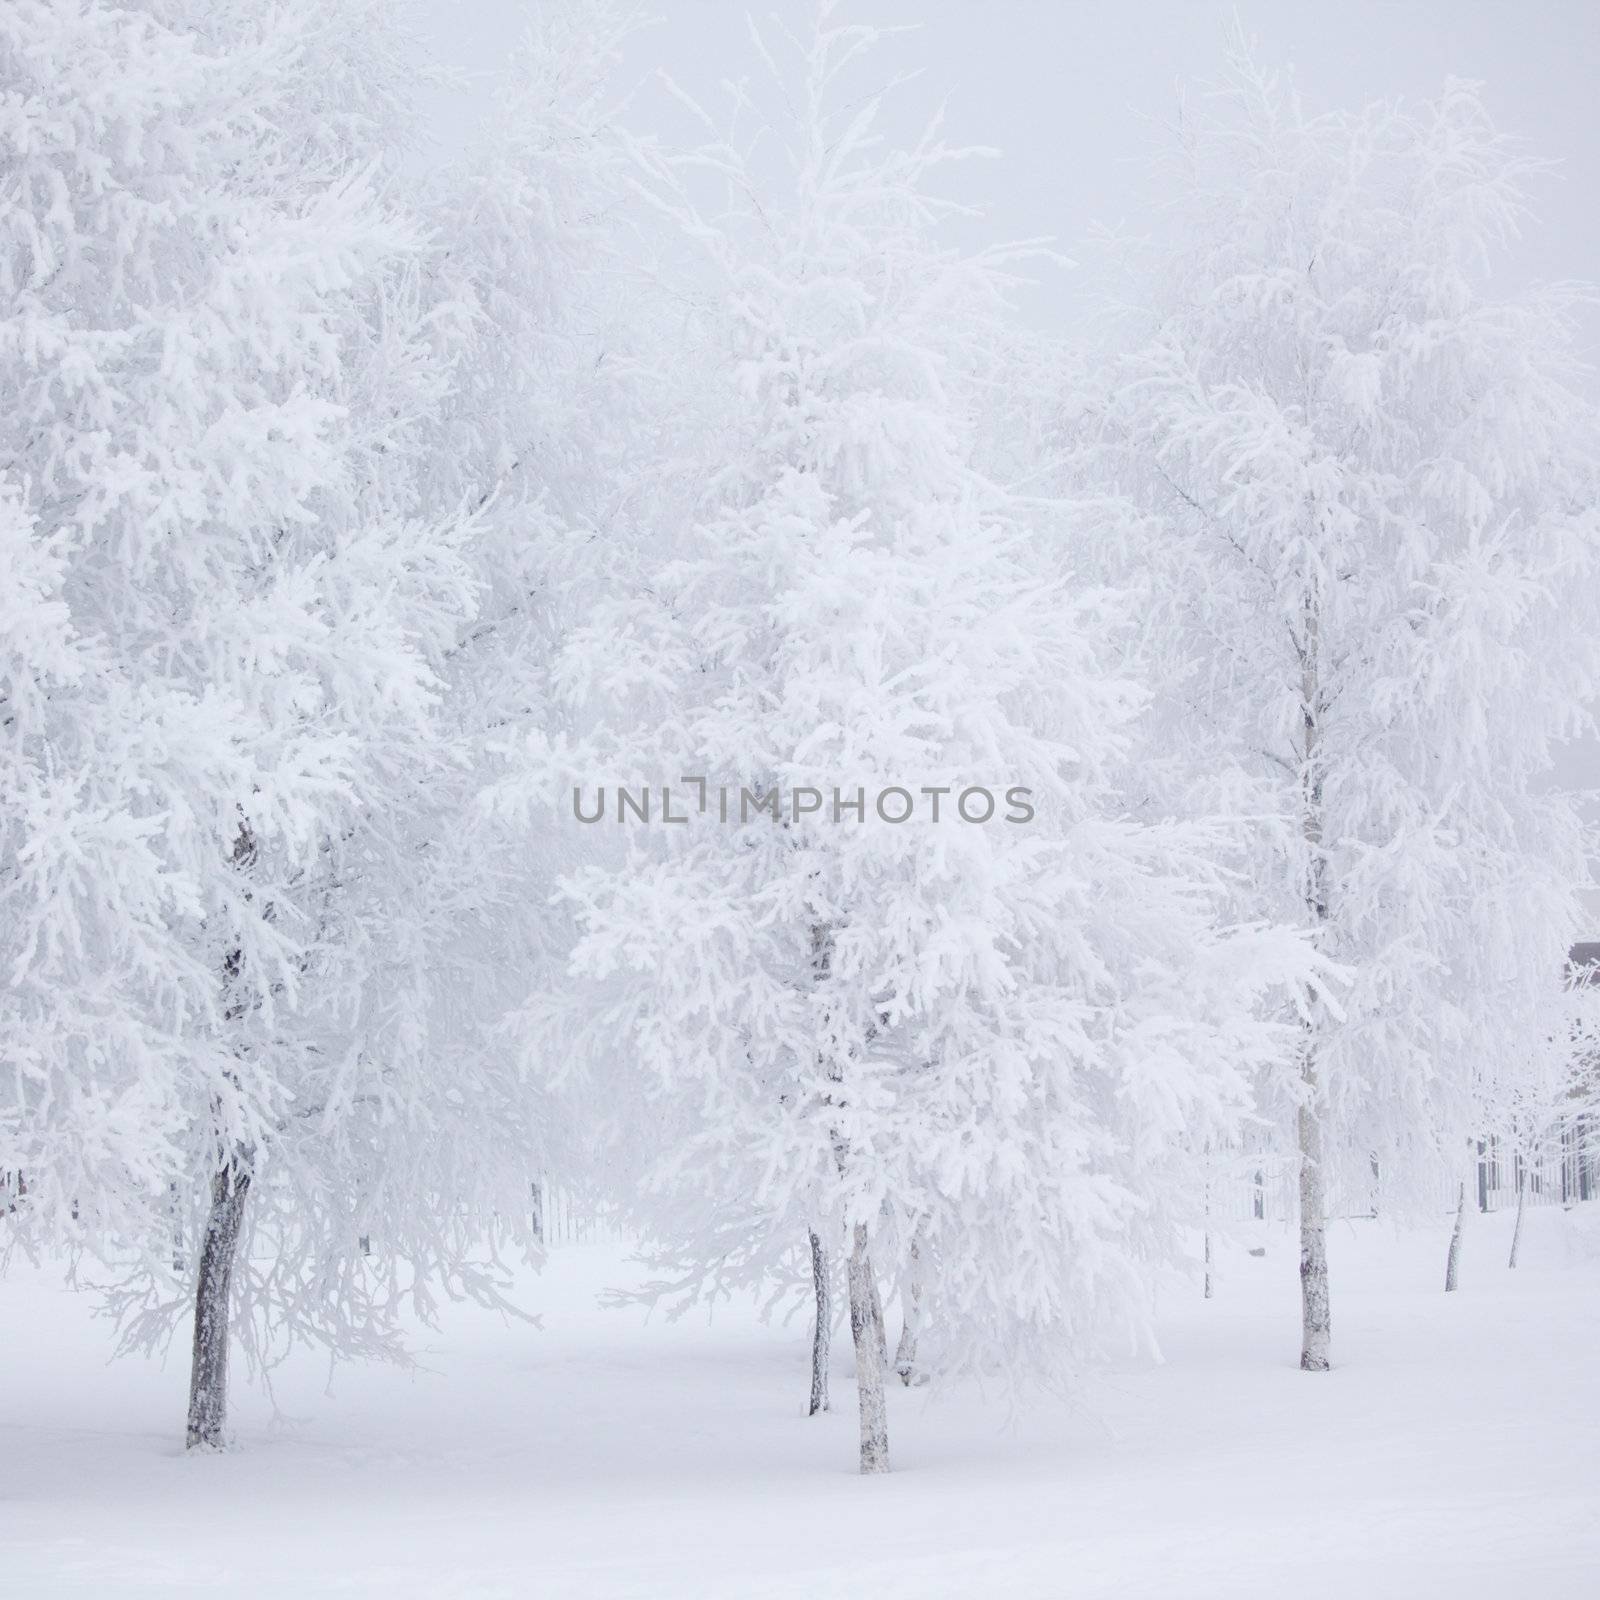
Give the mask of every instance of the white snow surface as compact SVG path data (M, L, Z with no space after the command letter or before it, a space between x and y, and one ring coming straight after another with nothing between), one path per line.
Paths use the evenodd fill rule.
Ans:
M236 1373L236 1449L220 1457L182 1455L184 1361L107 1360L107 1329L50 1271L25 1267L0 1282L0 1585L9 1600L72 1596L408 1596L565 1600L776 1600L780 1597L1181 1597L1594 1596L1600 1577L1600 1205L1529 1212L1521 1267L1505 1270L1510 1217L1472 1217L1461 1293L1440 1292L1449 1223L1402 1234L1370 1221L1332 1227L1336 1371L1299 1373L1296 1262L1290 1233L1262 1224L1221 1248L1215 1300L1186 1285L1168 1295L1161 1324L1165 1365L1129 1364L1073 1403L1031 1403L1013 1420L975 1391L891 1394L892 1476L858 1478L847 1337L836 1341L833 1414L807 1420L807 1329L761 1323L752 1306L672 1322L596 1305L597 1291L641 1277L619 1247L563 1246L523 1289L542 1331L461 1306L417 1338L425 1370L342 1366L333 1378L314 1356L293 1360L275 1378L279 1413Z

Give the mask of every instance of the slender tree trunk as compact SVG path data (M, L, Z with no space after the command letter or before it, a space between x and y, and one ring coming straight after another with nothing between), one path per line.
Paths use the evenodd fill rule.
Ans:
M190 1391L186 1442L188 1448L222 1448L226 1426L231 1278L250 1180L248 1169L224 1166L213 1176L213 1197L205 1228L196 1291Z
M813 1230L809 1234L815 1305L815 1320L812 1345L810 1397L808 1415L815 1415L830 1410L829 1372L832 1320L832 1284L829 1258L817 1233Z
M886 1373L889 1368L889 1351L887 1341L887 1323L881 1296L881 1292L874 1273L870 1278L873 1321L877 1332L881 1364Z
M1525 1211L1526 1187L1526 1161L1520 1154L1516 1157L1517 1163L1517 1200L1513 1235L1507 1267L1513 1269L1517 1268L1521 1236Z
M1208 1225L1205 1231L1203 1240L1204 1260L1204 1280L1203 1297L1208 1300L1213 1297L1213 1254L1212 1235Z
M212 1178L212 1198L203 1233L195 1295L190 1392L185 1447L220 1449L225 1441L232 1272L251 1178L251 1152L243 1147L220 1140L218 1167ZM253 1010L257 998L250 992L242 946L229 949L223 961L223 1017L232 1024ZM242 816L230 855L234 868L248 878L256 861L257 845L248 822Z
M909 1264L903 1300L901 1332L894 1358L894 1369L905 1387L912 1386L917 1376L916 1362L918 1338L922 1314L922 1293L920 1277L920 1250L914 1238L909 1251Z
M855 1353L860 1421L860 1471L864 1476L889 1472L885 1377L887 1363L885 1356L886 1343L865 1226L857 1224L854 1231L854 1243L848 1266L851 1325Z
M1458 1203L1448 1250L1445 1280L1445 1292L1455 1292L1459 1285L1459 1267L1461 1247L1467 1210L1467 1183L1463 1177L1458 1186Z
M1296 1116L1299 1154L1300 1264L1302 1303L1302 1343L1300 1366L1305 1371L1327 1371L1330 1365L1331 1313L1326 1241L1326 1182L1323 1116L1317 1067L1317 1030L1314 1018L1308 1022L1302 1065L1302 1099ZM1318 947L1322 948L1330 916L1323 820L1323 759L1320 747L1320 598L1314 582L1308 586L1303 609L1303 630L1298 644L1302 681L1301 831L1306 849L1305 904Z
M179 1186L175 1180L168 1185L169 1199L168 1203L172 1240L171 1266L174 1274L181 1277L185 1271L187 1265L182 1216L179 1201Z
M1299 1109L1297 1122L1300 1154L1299 1194L1300 1210L1300 1269L1302 1300L1302 1331L1301 1370L1326 1371L1330 1366L1331 1318L1326 1241L1326 1210L1321 1123L1317 1108L1308 1100Z
M888 1366L887 1341L880 1295L869 1255L867 1227L859 1222L854 1226L847 1268L850 1322L855 1356L860 1425L860 1471L864 1476L889 1472L885 1378ZM820 924L812 927L812 960L814 981L825 981L831 969L832 929ZM841 1175L848 1177L849 1149L845 1138L836 1127L832 1134L834 1154ZM837 1085L843 1079L839 1063L823 1050L822 1064L825 1075Z

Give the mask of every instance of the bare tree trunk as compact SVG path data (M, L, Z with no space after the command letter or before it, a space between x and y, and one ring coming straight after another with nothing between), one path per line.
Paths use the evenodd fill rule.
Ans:
M855 1352L860 1423L860 1471L864 1476L889 1472L885 1383L886 1359L886 1339L868 1246L867 1229L858 1223L854 1231L854 1245L849 1259L848 1274L852 1334Z
M1213 1297L1213 1254L1212 1235L1208 1225L1205 1231L1203 1240L1204 1258L1204 1282L1203 1297L1208 1300Z
M920 1291L914 1283L908 1286L906 1303L903 1312L902 1327L894 1358L894 1369L904 1385L908 1387L912 1386L917 1377L916 1359L918 1326L920 1318Z
M1304 1371L1327 1371L1330 1364L1331 1318L1326 1241L1326 1211L1321 1124L1317 1108L1308 1099L1299 1109L1297 1121L1300 1155L1299 1193L1300 1211L1300 1268L1302 1299L1302 1345L1300 1365Z
M829 1373L832 1320L832 1284L829 1258L817 1233L813 1230L809 1234L815 1305L815 1321L812 1345L810 1400L808 1414L815 1415L830 1410Z
M1448 1250L1445 1280L1445 1292L1455 1292L1458 1288L1460 1254L1467 1208L1467 1183L1463 1177L1458 1187L1458 1203Z
M168 1207L171 1227L172 1243L171 1267L174 1275L181 1277L184 1273L187 1265L182 1216L179 1200L179 1186L175 1180L168 1184Z
M195 1294L190 1392L185 1447L220 1449L225 1441L232 1272L251 1178L251 1151L219 1138L218 1165L212 1179L212 1198L203 1233ZM242 946L229 949L222 966L223 1017L232 1024L252 1010L257 998L250 992ZM233 867L248 878L256 861L257 847L250 825L242 816L231 853Z
M887 1342L881 1300L870 1258L867 1227L857 1222L854 1226L847 1268L850 1321L855 1357L860 1426L860 1471L864 1476L889 1472L885 1378L888 1365ZM831 929L820 923L812 927L812 963L814 980L820 983L830 975L833 940ZM836 1127L832 1133L834 1156L842 1175L848 1176L849 1143ZM841 1066L824 1051L822 1064L826 1076L836 1084L842 1082Z
M870 1278L873 1320L877 1332L881 1365L887 1373L889 1367L889 1351L887 1341L887 1323L881 1296L881 1292L874 1273Z
M916 1364L917 1346L922 1314L922 1291L920 1277L920 1250L914 1238L909 1253L909 1263L903 1300L901 1332L894 1358L894 1369L904 1385L909 1387L916 1381L917 1373Z
M1508 1262L1508 1267L1514 1270L1517 1266L1525 1211L1526 1187L1526 1161L1519 1153L1515 1158L1517 1162L1517 1200L1513 1235Z
M1302 1301L1302 1343L1300 1366L1305 1371L1328 1371L1330 1364L1331 1314L1326 1241L1326 1184L1324 1139L1317 1067L1316 1021L1309 1019L1302 1063L1302 1097L1296 1118L1299 1152L1300 1266ZM1323 820L1323 768L1320 747L1320 597L1314 581L1309 582L1303 605L1303 631L1297 645L1301 670L1302 722L1301 829L1306 851L1305 905L1320 949L1330 916Z
M186 1448L222 1448L226 1427L231 1277L250 1180L249 1169L224 1166L213 1176L213 1196L203 1239L196 1291Z

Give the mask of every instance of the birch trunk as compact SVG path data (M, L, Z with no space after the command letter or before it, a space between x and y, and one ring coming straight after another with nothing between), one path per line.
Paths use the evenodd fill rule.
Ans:
M812 1230L809 1235L815 1303L815 1320L812 1347L810 1400L808 1414L815 1415L830 1410L829 1371L832 1319L832 1288L830 1263L818 1234Z
M860 1423L860 1471L864 1476L889 1472L885 1378L885 1335L868 1248L867 1229L858 1223L854 1231L854 1245L849 1259L848 1274L852 1334L855 1352Z
M168 1184L169 1206L169 1215L171 1219L172 1250L171 1263L174 1275L180 1277L186 1272L187 1262L178 1185L175 1180Z
M850 1320L855 1356L860 1425L860 1471L864 1476L889 1472L885 1378L888 1366L887 1343L881 1300L869 1254L867 1227L859 1223L854 1226L847 1270ZM812 959L814 980L822 982L831 971L832 930L821 924L812 927ZM849 1176L849 1144L837 1127L831 1132L834 1154L841 1176ZM822 1064L826 1077L838 1085L842 1080L841 1065L824 1050Z
M231 1279L250 1179L248 1170L224 1166L215 1174L212 1185L213 1197L203 1237L196 1291L191 1376L186 1441L187 1448L222 1448L226 1428Z
M1331 1315L1326 1243L1326 1208L1323 1113L1318 1079L1316 1021L1310 1019L1302 1062L1302 1096L1297 1115L1299 1158L1300 1264L1302 1307L1301 1370L1326 1371L1330 1367ZM1305 596L1302 636L1298 644L1301 672L1303 735L1301 778L1301 830L1306 852L1305 910L1320 949L1330 917L1324 838L1322 756L1320 745L1320 597L1313 582Z
M916 1352L922 1312L922 1302L920 1276L920 1252L914 1240L909 1253L910 1257L903 1306L902 1328L894 1359L894 1369L904 1385L910 1387L916 1380Z
M1517 1198L1514 1227L1508 1262L1508 1268L1515 1269L1517 1265L1525 1210L1526 1186L1526 1161L1519 1156L1517 1175Z
M1300 1155L1299 1195L1300 1211L1300 1269L1302 1300L1302 1331L1301 1370L1326 1371L1330 1366L1331 1316L1326 1244L1326 1214L1321 1123L1316 1107L1309 1100L1300 1107L1297 1120ZM1308 1091L1314 1091L1314 1078L1307 1067Z
M1463 1177L1458 1187L1458 1203L1448 1250L1445 1280L1445 1292L1456 1292L1459 1284L1459 1266L1461 1246L1467 1209L1467 1183Z
M228 1142L220 1142L219 1164L212 1180L212 1198L202 1239L195 1295L190 1391L185 1448L221 1449L225 1441L232 1272L251 1178L249 1153L235 1145L230 1159ZM246 980L244 950L237 946L229 950L223 961L224 1018L232 1024L253 1010L254 1000ZM248 821L241 820L231 853L233 867L248 877L256 859L256 843Z
M880 1289L874 1273L870 1277L873 1322L877 1332L881 1365L887 1373L889 1366L889 1351L887 1343L887 1323L882 1301Z

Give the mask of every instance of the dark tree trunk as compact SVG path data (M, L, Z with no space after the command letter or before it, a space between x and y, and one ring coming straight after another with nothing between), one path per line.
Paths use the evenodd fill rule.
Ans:
M829 1375L832 1317L832 1287L830 1262L821 1240L815 1231L810 1231L809 1237L815 1304L815 1319L812 1345L811 1384L808 1415L815 1415L830 1410Z
M232 1273L251 1179L251 1150L219 1136L217 1169L212 1177L212 1198L203 1233L195 1294L190 1392L186 1434L186 1448L220 1449L225 1442ZM254 1009L257 1001L248 982L244 947L235 944L225 955L222 966L223 1016L229 1024L237 1023ZM242 814L230 856L233 867L248 879L258 857L254 832ZM213 1115L222 1109L214 1102ZM270 905L264 915L271 921Z
M231 1279L250 1180L248 1169L224 1166L213 1177L213 1196L203 1237L195 1301L191 1375L186 1448L222 1448L226 1428Z

